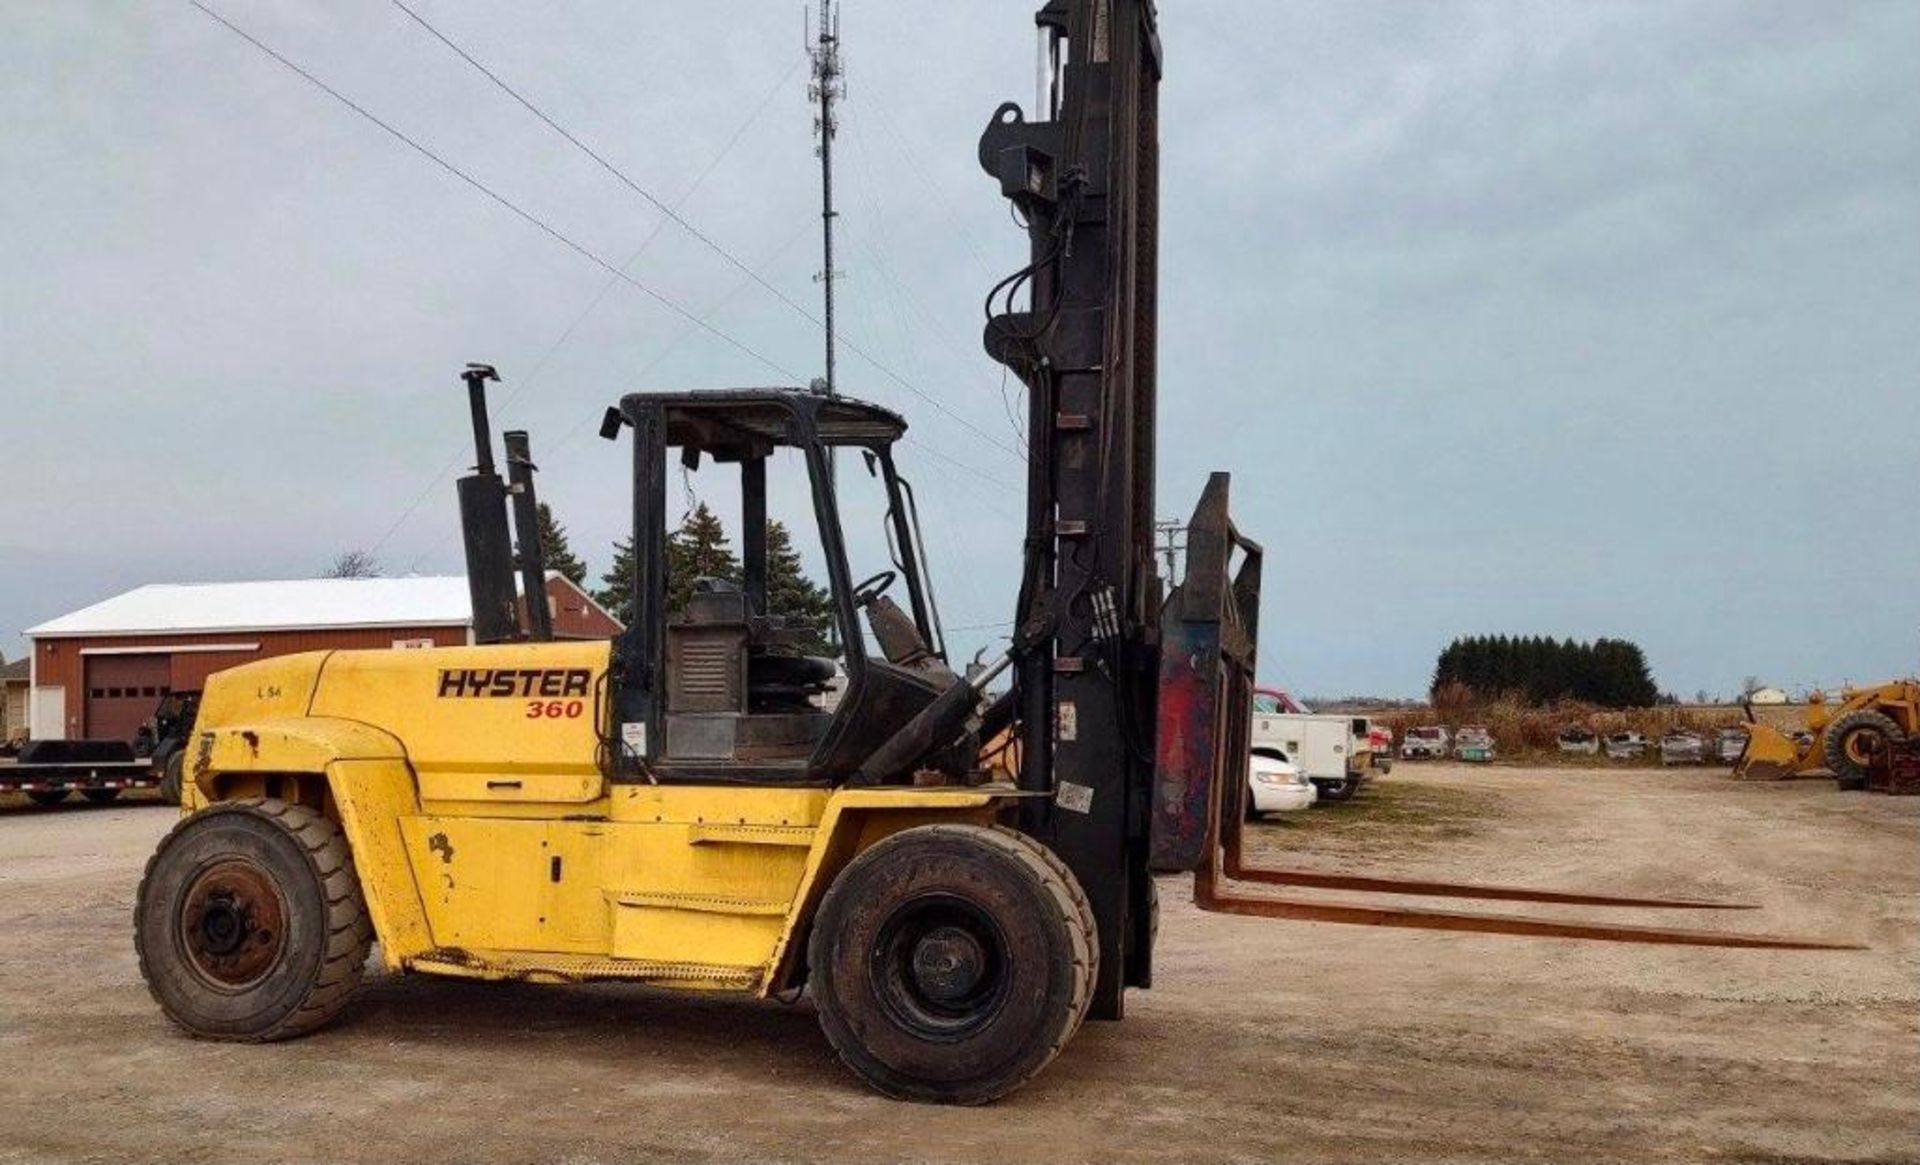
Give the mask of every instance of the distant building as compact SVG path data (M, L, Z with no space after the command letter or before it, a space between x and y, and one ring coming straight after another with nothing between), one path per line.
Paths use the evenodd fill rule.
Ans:
M1784 705L1792 702L1788 693L1781 689L1773 687L1763 687L1755 690L1748 695L1748 701L1757 705Z
M28 696L30 685L30 657L23 657L0 668L0 743L25 735L29 723L28 708Z
M261 659L313 650L454 646L472 643L471 601L465 576L301 580L144 586L29 629L28 700L21 719L34 739L131 739L151 715L160 697L174 690L196 690L216 671ZM609 638L621 625L584 590L556 572L548 572L547 597L557 638Z

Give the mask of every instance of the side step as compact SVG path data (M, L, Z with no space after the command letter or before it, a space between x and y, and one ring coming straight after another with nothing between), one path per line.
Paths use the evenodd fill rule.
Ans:
M467 950L463 948L438 948L406 961L408 971L475 979L559 983L578 983L615 980L638 981L707 990L751 991L759 985L762 967L610 958L585 955Z

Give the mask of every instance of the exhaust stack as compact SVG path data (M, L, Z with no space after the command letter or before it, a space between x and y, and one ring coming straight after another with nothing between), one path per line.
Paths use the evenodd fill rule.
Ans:
M511 539L507 519L507 487L497 472L492 452L490 428L486 405L485 382L499 380L495 368L484 364L469 364L461 375L466 384L475 442L476 462L473 473L458 480L457 487L473 617L474 642L488 644L513 641L519 637L519 622L516 611Z
M528 436L525 431L515 430L504 433L509 485L517 543L517 562L525 604L527 637L538 642L553 641L552 616L545 590L546 561L540 532L534 478L537 468L531 459Z

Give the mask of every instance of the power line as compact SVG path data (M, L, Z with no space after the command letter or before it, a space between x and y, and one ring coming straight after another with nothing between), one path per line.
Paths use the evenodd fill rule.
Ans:
M428 21L402 0L391 0L392 4L538 119L614 177L707 247L785 303L804 314L804 308L679 214L676 210L639 184L592 147L564 127Z
M699 328L795 382L801 377L643 283L460 168L200 1L189 0L192 6L265 55L522 220L604 270L616 280L632 286ZM1000 443L855 345L848 342L845 346L890 379L921 398L997 448L1024 461L1018 451ZM1002 488L1009 488L1004 479L994 476L910 436L906 440L937 459ZM421 494L381 540L384 544L439 483L436 479ZM756 282L765 282L749 268L745 273ZM812 323L819 324L809 313L799 309Z
M601 421L599 413L590 413L569 429L557 440L542 450L542 457L553 458ZM676 350L695 330L684 326L663 348L631 375L635 381L642 379ZM729 290L703 310L703 318L711 319L750 285L743 279L735 282ZM803 224L766 258L766 264L775 261L811 230L811 224ZM440 551L454 538L449 530L412 561L408 569L413 571L427 557ZM437 479L428 492L440 485Z
M526 376L519 378L490 411L496 419L519 397L532 388L551 360L621 281L610 277L546 350ZM676 200L676 207L690 200L756 122L799 67L803 59L796 59L739 125L716 154ZM377 553L411 517L464 459L464 451L458 450L369 550ZM667 224L660 218L632 254L621 265L622 270L631 269L646 252ZM684 327L660 354L636 375L642 375L693 332ZM710 321L718 305L701 314ZM746 285L744 281L736 285L735 292Z
M390 0L400 10L543 123L642 198L663 212L667 217L816 327L826 328L826 323L663 203L605 157L560 124L401 0ZM909 381L863 349L840 337L840 343L885 377L906 389L995 447L1024 462L1024 454L1000 441ZM190 0L198 7L201 0Z
M268 56L482 194L579 255L748 356L787 378L797 379L797 374L727 333L704 322L680 304L627 274L609 261L510 200L356 102L198 0L188 0L191 5Z

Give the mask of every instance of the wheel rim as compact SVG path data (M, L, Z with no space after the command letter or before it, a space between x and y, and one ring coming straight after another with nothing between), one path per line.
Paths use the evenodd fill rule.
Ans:
M1010 987L1010 958L1003 932L991 917L975 904L951 895L932 895L901 903L880 926L870 954L870 971L880 1003L893 1023L919 1038L940 1042L958 1041L988 1025L1000 1011Z
M1848 759L1859 765L1867 765L1879 750L1880 744L1879 733L1869 729L1862 729L1849 734L1843 742L1843 750Z
M285 905L269 872L249 859L226 858L206 866L192 881L182 901L178 929L187 962L200 977L218 989L240 989L261 981L278 963L285 944Z

